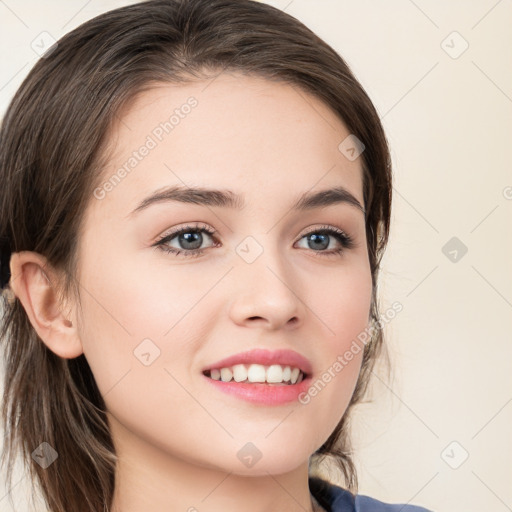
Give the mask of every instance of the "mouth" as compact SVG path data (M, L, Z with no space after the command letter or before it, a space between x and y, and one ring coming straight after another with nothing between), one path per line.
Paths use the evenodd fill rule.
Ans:
M266 366L258 364L237 364L230 367L216 368L203 371L203 375L213 380L229 383L251 384L258 386L290 386L298 384L310 376L297 367L285 365L274 365Z

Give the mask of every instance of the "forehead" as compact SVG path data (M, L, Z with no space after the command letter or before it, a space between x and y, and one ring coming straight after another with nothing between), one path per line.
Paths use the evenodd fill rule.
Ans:
M350 134L343 122L329 107L316 97L290 84L234 73L224 73L211 80L180 84L158 84L139 94L119 116L119 120L110 137L110 157L104 170L102 183L110 185L100 206L126 215L139 203L141 198L161 187L175 185L230 189L243 195L248 206L261 202L283 204L307 191L330 186L344 185L363 205L361 159L348 160L338 147Z

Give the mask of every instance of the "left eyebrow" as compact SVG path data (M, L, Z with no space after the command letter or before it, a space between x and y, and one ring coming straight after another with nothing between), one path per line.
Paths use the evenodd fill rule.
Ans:
M211 189L199 187L184 187L178 185L159 189L144 199L128 216L130 217L153 204L172 201L208 206L242 210L245 206L244 197L230 190ZM313 192L306 192L300 195L291 208L292 210L303 211L330 206L336 204L344 203L353 206L366 215L365 210L359 201L352 193L342 186Z

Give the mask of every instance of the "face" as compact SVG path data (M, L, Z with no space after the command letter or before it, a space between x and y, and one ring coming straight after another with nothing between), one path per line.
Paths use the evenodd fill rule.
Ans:
M371 298L371 280L363 212L347 200L308 209L293 208L301 195L342 186L363 206L361 158L347 159L337 146L350 134L333 112L319 100L293 87L257 78L224 73L211 82L158 86L139 95L122 116L112 138L109 164L85 214L79 245L79 272L82 306L77 323L84 352L106 404L114 438L119 443L138 443L166 458L240 474L262 474L287 471L302 464L328 438L346 410L360 370L362 350L339 372L332 369L367 325ZM203 375L203 370L221 359L256 348L272 351L286 349L299 353L311 363L311 385L317 384L317 392L284 403L262 404L222 392ZM198 188L228 191L239 196L239 207L213 202L166 200L143 202L146 198L169 187ZM240 462L239 451L250 442L261 452L261 459L251 468ZM352 246L345 247L345 236L352 238ZM331 378L321 377L331 368Z

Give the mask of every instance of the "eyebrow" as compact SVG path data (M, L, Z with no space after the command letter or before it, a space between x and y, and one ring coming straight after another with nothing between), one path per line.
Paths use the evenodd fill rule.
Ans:
M129 215L130 216L147 208L153 204L172 201L206 206L228 208L242 210L245 206L244 197L230 190L223 190L198 187L184 187L177 185L159 189L144 199ZM352 193L342 186L335 187L314 192L308 192L301 194L291 208L292 210L305 211L344 203L353 206L366 215L365 210L358 200Z

